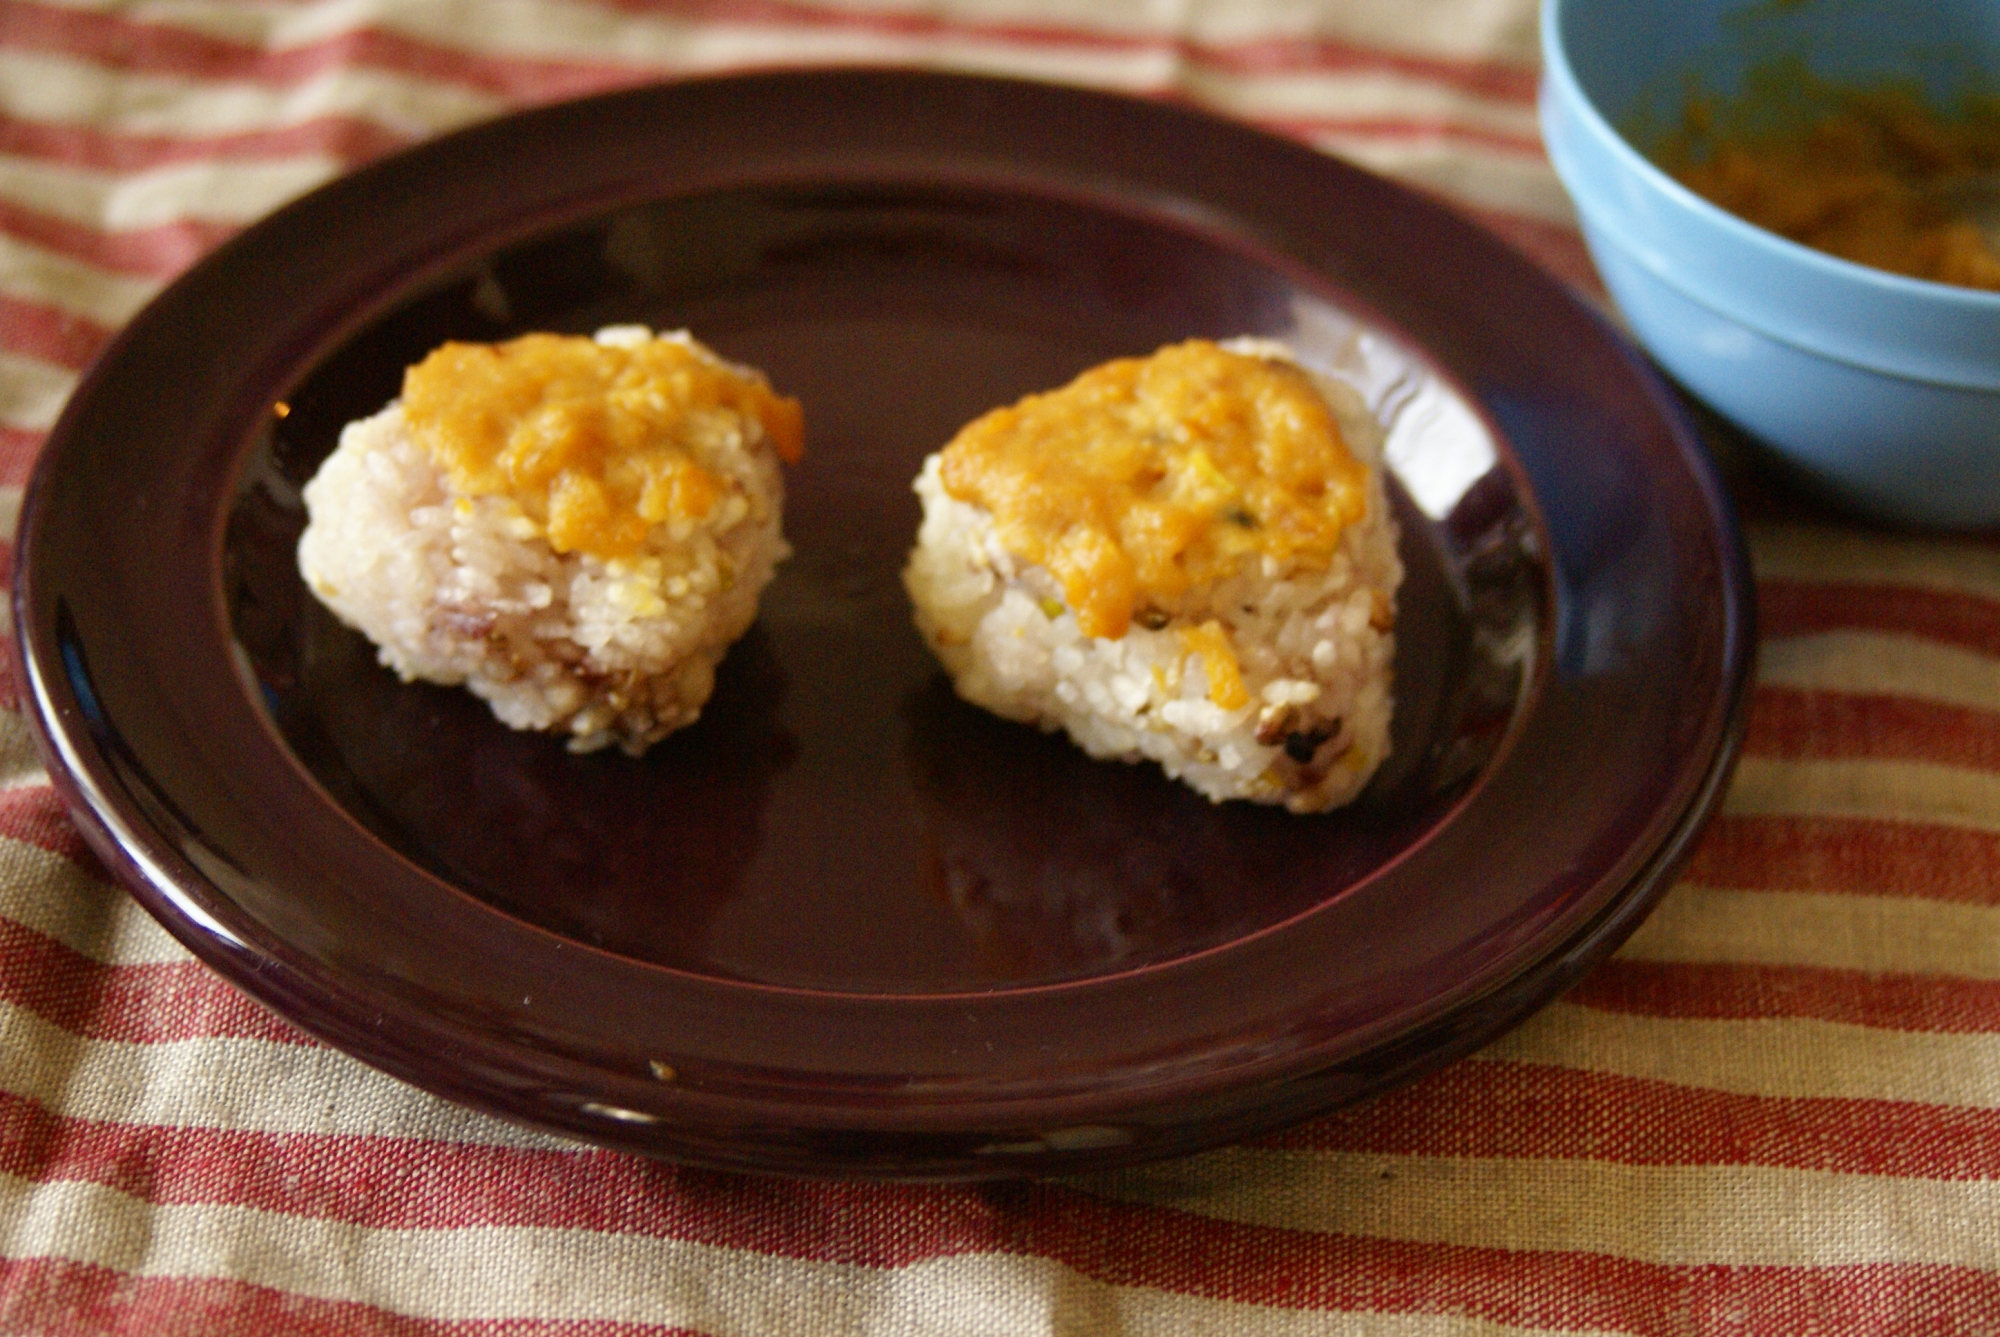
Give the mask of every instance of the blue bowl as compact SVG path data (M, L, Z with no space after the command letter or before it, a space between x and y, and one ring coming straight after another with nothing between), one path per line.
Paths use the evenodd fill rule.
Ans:
M1545 66L1539 112L1551 162L1576 203L1586 242L1611 294L1643 345L1683 384L1826 491L1879 516L1919 524L1966 527L2000 523L2000 295L1893 275L1823 254L1745 222L1692 193L1648 160L1616 127L1672 126L1691 89L1724 99L1741 90L1747 73L1778 58L1795 58L1816 76L1845 87L1914 80L1941 107L1994 86L1988 71L2000 71L2000 6L1989 0L1794 0L1548 0L1541 19Z

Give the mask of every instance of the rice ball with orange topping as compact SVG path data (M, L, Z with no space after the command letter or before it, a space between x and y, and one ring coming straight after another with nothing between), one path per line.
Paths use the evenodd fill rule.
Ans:
M754 620L759 595L788 551L781 534L782 462L796 462L803 446L799 404L773 392L761 374L726 362L682 332L657 336L642 326L614 326L591 337L532 334L500 344L447 343L406 372L401 396L373 416L350 424L303 494L310 520L297 549L304 583L340 618L376 643L381 661L406 679L465 685L512 728L559 731L578 752L616 743L633 755L696 718L712 691L716 664Z
M1381 430L1349 387L1305 371L1282 343L1243 339L1224 344L1195 340L1093 368L1065 387L983 415L927 460L915 485L925 513L904 577L921 631L965 699L1005 717L1063 730L1095 757L1152 761L1212 800L1246 799L1314 813L1351 801L1388 754L1395 594L1403 574L1381 474Z

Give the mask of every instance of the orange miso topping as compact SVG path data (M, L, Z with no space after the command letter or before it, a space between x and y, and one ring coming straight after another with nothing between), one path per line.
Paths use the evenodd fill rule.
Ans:
M1685 126L1661 153L1662 164L1686 186L1739 217L1802 244L1860 264L1929 281L1993 290L2000 289L2000 257L1965 204L2000 167L2000 109L1947 119L1904 92L1876 90L1839 93L1834 108L1805 126L1728 133L1717 126L1717 112L1702 102L1688 105ZM1739 118L1756 108L1725 109Z
M777 395L762 381L678 340L661 338L625 345L603 345L587 337L531 334L500 344L445 343L406 372L401 403L410 430L464 496L503 495L512 498L559 552L579 551L610 559L636 553L654 523L703 519L732 486L705 462L733 436L737 419L757 420L783 460L796 463L802 452L803 420L798 401Z
M1117 639L1140 609L1168 611L1189 587L1226 578L1264 555L1322 570L1330 563L1344 530L1365 514L1367 476L1310 376L1289 362L1234 352L1196 340L1095 367L1064 387L988 413L964 428L942 452L941 478L949 495L988 510L1007 549L1053 572L1086 635Z

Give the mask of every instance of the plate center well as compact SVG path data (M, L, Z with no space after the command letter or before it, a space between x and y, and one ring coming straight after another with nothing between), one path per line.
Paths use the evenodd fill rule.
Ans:
M1357 367L1359 328L1338 303L1229 237L1083 202L980 190L827 186L708 195L635 207L510 249L377 319L306 376L247 474L225 545L232 620L270 717L296 758L351 816L402 855L496 909L580 942L677 970L796 987L911 994L1014 987L1104 975L1205 950L1282 922L1354 886L1441 822L1489 758L1526 692L1542 587L1527 518L1494 451L1437 501L1449 450L1407 438L1397 456L1406 577L1398 633L1396 756L1353 810L1311 819L1241 804L1214 806L1147 767L1092 762L1065 740L994 719L957 701L914 630L898 576L919 516L909 485L923 457L983 410L1062 383L1090 364L1191 336L1274 335L1331 370ZM635 761L612 752L576 758L556 740L510 732L463 691L401 683L301 588L291 550L304 519L296 494L347 422L395 395L403 367L446 338L491 339L632 320L691 331L726 355L758 366L807 406L808 459L789 474L785 529L796 551L765 595L757 627L728 655L704 719ZM1450 391L1412 360L1390 403L1451 401Z

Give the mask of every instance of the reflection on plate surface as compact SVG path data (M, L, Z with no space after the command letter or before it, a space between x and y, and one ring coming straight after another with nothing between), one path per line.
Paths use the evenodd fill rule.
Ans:
M248 471L226 544L234 627L282 735L331 796L383 841L497 908L589 945L680 970L792 987L923 993L1044 984L1171 959L1271 927L1336 895L1421 837L1465 792L1525 702L1546 612L1536 529L1479 415L1429 367L1250 256L1160 221L1014 194L876 188L742 192L649 204L507 250L377 320L299 384ZM909 486L924 456L985 409L1064 382L1089 365L1189 336L1281 336L1319 369L1349 380L1388 425L1407 576L1399 621L1395 758L1358 808L1317 818L1201 799L1152 768L1092 761L1065 743L955 703L915 630L898 576L919 515ZM304 519L296 494L347 421L370 413L395 392L403 365L445 338L485 339L635 320L692 331L724 352L762 368L809 407L810 454L789 476L786 531L797 551L766 593L757 632L726 659L705 719L636 762L620 756L571 757L557 740L510 733L464 694L397 682L366 645L304 594L289 559Z

